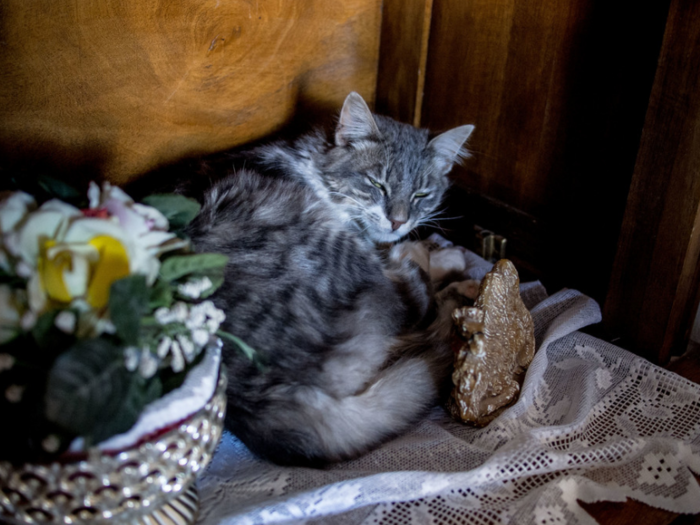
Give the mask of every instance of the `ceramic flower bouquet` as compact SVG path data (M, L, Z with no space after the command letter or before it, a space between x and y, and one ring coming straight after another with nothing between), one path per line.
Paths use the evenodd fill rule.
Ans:
M53 198L38 204L33 196L22 192L0 193L0 411L3 429L0 433L0 460L16 462L49 460L63 453L79 436L86 447L129 429L147 404L179 386L206 346L222 337L232 340L245 352L253 352L235 337L219 330L225 314L206 299L222 284L226 257L219 254L194 254L181 231L200 209L195 201L176 195L154 195L137 204L121 189L104 182L101 188L92 182L86 195L72 203Z

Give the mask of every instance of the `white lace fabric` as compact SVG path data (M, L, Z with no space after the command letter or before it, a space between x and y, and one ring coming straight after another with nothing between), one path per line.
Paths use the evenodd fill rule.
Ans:
M523 298L533 314L538 350L525 378L519 401L483 429L456 422L440 406L410 432L355 460L338 464L323 470L279 467L254 458L234 436L226 433L209 468L198 481L201 509L198 523L204 525L282 523L390 525L419 524L588 524L596 522L576 503L633 499L677 513L700 513L700 489L690 470L700 474L700 386L611 344L577 331L601 319L597 303L575 290L564 290L548 297L538 282L522 285Z

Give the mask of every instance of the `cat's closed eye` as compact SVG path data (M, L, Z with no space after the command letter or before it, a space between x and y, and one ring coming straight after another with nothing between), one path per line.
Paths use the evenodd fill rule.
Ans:
M417 192L419 193L415 193L413 196L414 199L419 199L424 198L429 196L429 193L427 192Z
M369 182L376 187L383 193L386 193L384 186L371 177L368 177Z

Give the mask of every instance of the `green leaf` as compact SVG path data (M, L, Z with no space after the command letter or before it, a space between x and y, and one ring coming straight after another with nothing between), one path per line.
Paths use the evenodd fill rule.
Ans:
M126 431L135 423L146 404L158 398L162 390L159 380L146 380L137 373L130 372L125 368L123 349L103 339L96 338L82 341L58 358L50 373L45 397L46 415L47 419L76 434L84 437L90 442L99 442L113 435Z
M180 256L173 256L166 259L161 265L160 272L160 276L167 281L173 281L187 275L204 273L209 270L220 269L224 268L228 260L227 256L221 254L209 253L202 253Z
M40 315L31 331L33 337L37 345L41 348L47 348L52 344L56 330L54 324L55 319L59 312L58 310L53 310Z
M108 418L101 417L96 420L89 434L91 442L98 443L114 435L127 431L135 424L144 408L150 403L162 396L162 383L157 376L147 380L137 373L129 372L124 368L120 373L128 376L128 383L129 387L124 396L120 399L112 416Z
M210 280L212 284L208 289L203 291L200 296L200 299L204 299L212 295L224 282L224 278L223 271L218 274L212 273L206 275Z
M172 305L173 299L172 289L169 283L161 279L158 279L150 291L149 304L149 308L154 309L161 307L169 307Z
M145 276L139 275L132 275L113 282L110 289L109 304L110 318L115 326L117 335L128 345L137 345L141 319L148 305L149 297L149 290L147 286Z
M259 360L259 355L253 348L248 345L242 340L236 336L227 332L220 330L216 332L216 335L235 344L250 360L258 362Z
M142 202L159 210L168 220L173 230L178 230L183 228L196 217L201 207L199 203L193 199L175 194L154 194L145 198Z
M37 177L37 184L51 197L68 202L81 198L82 194L78 190L61 180L42 174Z

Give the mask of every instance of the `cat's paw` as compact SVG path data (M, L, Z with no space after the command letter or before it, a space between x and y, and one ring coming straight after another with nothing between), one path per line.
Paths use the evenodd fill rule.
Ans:
M430 275L433 282L440 283L445 283L464 279L464 273L466 268L466 264L464 254L464 249L459 247L448 247L432 250L430 253Z
M401 263L406 260L414 261L426 274L430 275L430 254L428 249L422 242L405 241L395 245L389 250L389 260L395 263Z
M481 284L481 281L477 280L470 279L456 283L454 283L455 287L460 294L470 299L474 300L478 297Z
M474 280L467 280L452 283L441 290L436 294L437 316L433 329L440 339L447 340L452 332L453 326L452 313L458 308L472 306L478 294L480 285L480 281Z
M481 281L471 279L452 283L451 283L441 291L439 295L446 297L452 297L459 301L455 296L458 295L473 301L478 297L481 283Z

